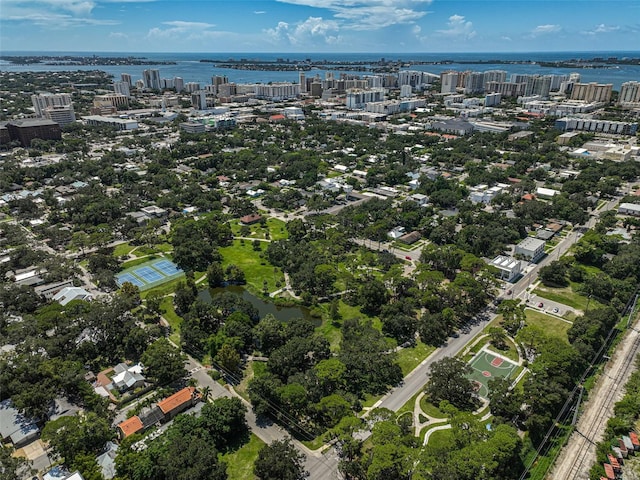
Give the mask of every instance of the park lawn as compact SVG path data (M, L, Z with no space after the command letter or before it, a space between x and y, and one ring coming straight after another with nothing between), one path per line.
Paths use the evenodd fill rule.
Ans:
M249 441L235 451L223 454L219 457L227 464L227 472L229 480L253 480L256 478L253 472L254 464L258 457L259 450L266 444L254 434L251 434Z
M286 229L286 223L280 219L269 217L267 220L267 226L269 230L271 240L279 240L288 238L288 233Z
M505 343L508 347L504 350L499 349L490 342L490 337L487 338L488 343L488 347L493 351L510 359L516 362L520 361L519 360L519 355L517 351L516 347L512 340L508 338L505 339Z
M123 255L128 255L135 247L127 243L116 245L113 252L113 256L116 257L125 256Z
M525 309L526 319L526 324L530 326L534 326L539 328L549 336L560 338L564 341L568 343L567 331L571 326L571 324L557 318L532 309Z
M166 283L164 283L156 287L144 291L140 293L142 300L152 293L155 293L164 296L168 295L175 292L179 283L183 283L186 281L184 276L179 277Z
M400 366L405 377L435 350L435 347L427 345L417 340L415 347L404 348L397 352L397 362Z
M242 381L238 385L234 386L234 390L243 398L247 401L250 401L249 396L247 390L250 380L257 376L260 376L266 372L267 367L265 362L260 362L251 360L247 362Z
M284 276L280 269L270 264L266 258L260 258L267 246L266 242L260 242L261 252L253 250L253 246L251 241L234 240L231 246L220 248L219 250L223 258L223 268L233 263L240 268L244 273L250 291L255 294L262 294L264 281L268 282L267 283L268 292L272 292L284 285ZM279 281L280 287L275 286Z
M182 319L175 311L173 303L173 297L167 296L162 299L160 306L163 313L162 316L166 319L169 324L171 328L171 334L169 338L175 343L179 345L180 343L180 327Z
M342 338L340 327L341 322L339 321L334 323L328 316L325 316L321 325L315 329L329 342L331 352L336 353L339 349L339 345Z
M167 253L173 251L173 246L168 243L160 243L162 244L157 244L151 247L145 245L138 247L134 254L134 255L139 256L150 255L160 253Z
M560 288L545 287L541 285L532 292L539 296L580 310L585 311L589 300L587 297L577 294L574 290L572 286ZM590 299L589 306L595 308L602 305L594 299Z
M150 255L138 258L133 259L123 263L121 268L124 270L125 269L145 263L149 261L157 259L162 257L161 255L157 255L153 254L154 255Z
M439 409L436 405L430 402L428 397L425 395L420 402L420 407L423 413L431 417L436 418L440 418L444 419L448 418L446 414Z
M451 435L451 431L449 428L444 430L439 430L432 433L429 438L429 443L436 444L440 444L446 441L445 439ZM421 443L423 442L427 431L432 428L438 426L445 425L448 423L446 422L439 423L430 425L422 430L421 435Z

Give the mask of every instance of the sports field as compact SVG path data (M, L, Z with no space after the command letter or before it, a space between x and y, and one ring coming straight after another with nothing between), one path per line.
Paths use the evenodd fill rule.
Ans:
M172 262L166 259L160 258L127 269L116 275L116 283L121 287L126 281L138 287L142 291L152 288L182 276L185 273Z
M517 368L518 364L503 356L488 351L483 348L470 360L469 365L472 367L473 371L468 377L476 384L478 395L483 398L488 399L488 384L491 379L497 377L504 377L509 378Z

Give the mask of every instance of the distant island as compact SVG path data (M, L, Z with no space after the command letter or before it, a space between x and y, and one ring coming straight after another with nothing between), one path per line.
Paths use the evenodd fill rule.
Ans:
M503 60L499 59L481 60L440 60L436 61L396 60L385 60L385 58L375 61L366 60L362 61L341 61L333 60L289 59L279 58L273 61L242 58L238 59L229 58L224 60L206 59L200 59L201 63L212 63L215 67L239 70L281 71L305 71L313 69L323 69L359 71L366 71L374 73L396 72L400 69L416 65L446 65L450 64L467 65L537 65L544 67L583 69L611 69L618 68L618 65L640 65L640 58L623 58L611 57L605 58L596 57L589 59L573 59L554 61L522 60Z
M3 55L0 59L18 65L27 65L38 64L49 65L106 66L131 65L176 65L175 61L153 61L143 57L103 57L95 55L81 56L10 56Z

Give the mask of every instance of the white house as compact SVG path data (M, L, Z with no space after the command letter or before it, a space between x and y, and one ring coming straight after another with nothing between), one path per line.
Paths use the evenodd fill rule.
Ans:
M618 209L618 213L621 214L635 216L640 216L640 204L628 203L623 203L619 205Z
M491 265L497 268L500 274L500 279L510 282L519 276L521 270L520 265L520 261L508 256L499 255L491 261Z
M531 237L527 237L518 244L515 248L515 255L521 255L527 258L532 262L537 262L544 254L545 241L535 238Z
M91 300L92 296L89 292L82 288L78 287L65 287L52 297L53 300L58 302L63 306L74 300Z

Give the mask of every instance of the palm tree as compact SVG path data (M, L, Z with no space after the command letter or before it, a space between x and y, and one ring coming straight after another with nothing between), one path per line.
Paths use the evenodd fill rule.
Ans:
M202 390L202 396L205 402L208 402L209 399L211 394L211 387L209 386L205 386Z

